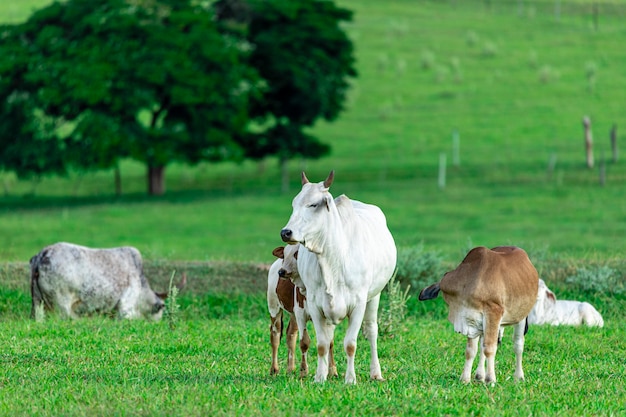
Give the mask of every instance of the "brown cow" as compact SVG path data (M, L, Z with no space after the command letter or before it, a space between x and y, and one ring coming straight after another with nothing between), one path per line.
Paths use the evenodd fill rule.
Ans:
M278 359L278 350L282 334L283 322L283 310L290 314L289 324L286 331L287 335L288 359L287 372L295 371L295 349L297 333L300 328L299 346L301 351L300 377L307 377L308 370L307 354L311 340L306 327L307 321L311 319L306 310L306 303L305 290L300 279L297 269L297 256L300 245L289 245L275 248L272 253L278 258L271 266L268 275L267 300L271 323L270 327L272 352L272 363L270 373L274 375L279 372ZM330 355L330 376L337 376L337 371L331 347Z
M487 362L487 373L479 366L475 375L476 380L495 384L495 358L501 326L514 326L514 349L516 356L515 380L523 380L522 358L524 343L524 335L527 330L527 318L537 299L538 283L538 273L523 249L510 246L492 248L478 247L471 250L456 269L445 274L441 281L422 290L419 296L420 301L436 298L441 289L445 301L449 307L448 319L454 326L455 331L468 337L465 358L465 364L461 379L465 383L469 382L473 361L477 353L479 338L482 338L481 355L485 357Z

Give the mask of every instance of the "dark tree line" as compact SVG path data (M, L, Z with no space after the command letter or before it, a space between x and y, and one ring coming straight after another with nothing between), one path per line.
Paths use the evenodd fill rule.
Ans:
M24 177L66 173L70 169L90 170L116 168L121 158L131 158L146 164L148 188L150 194L164 193L165 166L174 161L195 164L204 161L259 159L275 154L282 163L296 156L316 158L328 153L330 147L304 131L319 119L334 120L343 109L350 78L356 76L352 44L339 24L351 20L351 12L337 7L332 1L300 0L223 0L210 4L188 0L70 0L38 10L24 24L0 26L0 168Z

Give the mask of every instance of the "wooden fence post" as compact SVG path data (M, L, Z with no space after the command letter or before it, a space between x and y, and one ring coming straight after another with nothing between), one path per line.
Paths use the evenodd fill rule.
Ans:
M445 188L446 182L446 154L444 153L440 153L439 160L439 166L438 185L440 189L441 189Z
M460 166L460 136L458 130L453 130L452 145L453 150L452 157L452 162L453 166L457 167Z
M556 166L557 160L557 155L556 153L552 153L549 160L547 169L547 173L548 179L552 179L554 171Z
M583 116L583 122L585 133L585 140L586 158L587 168L593 168L594 163L592 146L593 148L593 142L591 128L591 119L587 116Z
M617 136L617 124L614 124L611 130L610 136L611 140L612 156L612 160L615 164L616 163L618 159Z

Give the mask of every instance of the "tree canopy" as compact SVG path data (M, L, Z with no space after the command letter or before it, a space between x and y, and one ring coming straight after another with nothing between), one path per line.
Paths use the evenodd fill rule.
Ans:
M341 112L348 85L348 77L355 76L351 43L338 24L351 18L350 12L336 7L332 2L311 0L250 2L236 1L246 12L244 21L239 19L236 31L216 15L216 7L191 0L70 0L55 3L34 13L25 23L0 27L0 169L15 171L20 177L65 172L70 168L97 169L115 167L120 159L129 157L147 164L149 193L164 193L164 168L173 161L191 163L278 155L284 159L296 156L319 157L328 151L328 146L302 130L320 118L332 120Z

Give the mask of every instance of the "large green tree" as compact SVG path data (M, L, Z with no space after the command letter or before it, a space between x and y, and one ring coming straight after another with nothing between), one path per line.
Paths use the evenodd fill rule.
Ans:
M20 177L65 172L70 168L95 169L115 167L120 159L130 157L146 164L149 193L163 193L165 167L174 160L189 163L247 158L261 159L276 154L284 167L287 160L297 156L316 158L328 153L330 146L305 131L320 119L334 120L343 109L350 78L355 76L353 46L340 24L351 20L351 13L326 0L221 0L213 4L191 0L69 0L55 3L37 12L24 24L0 27L0 169L15 171Z
M342 26L352 19L352 12L336 6L333 1L321 0L219 0L215 5L221 29L227 32L239 32L252 47L249 62L260 74L264 82L262 94L251 101L250 114L257 124L257 130L250 132L240 140L248 158L262 158L268 155L277 155L283 166L288 159L295 157L319 158L329 152L330 147L311 134L307 134L305 129L312 126L320 119L331 121L336 119L344 107L351 78L357 75L354 65L353 45Z
M242 59L247 49L242 41L217 31L211 9L191 0L69 0L54 3L32 15L26 23L0 27L0 168L15 171L19 176L38 175L49 172L64 172L71 166L86 168L106 168L115 166L121 157L131 157L146 164L149 193L156 194L164 193L164 169L173 160L193 163L243 157L243 150L234 139L242 136L248 122L249 96L256 82L256 74Z

